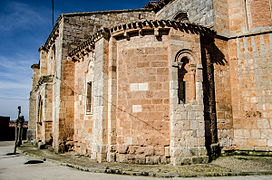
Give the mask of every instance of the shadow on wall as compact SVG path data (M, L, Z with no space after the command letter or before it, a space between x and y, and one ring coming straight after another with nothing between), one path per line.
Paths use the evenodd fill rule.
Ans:
M227 61L225 57L225 56L215 44L214 41L211 45L210 43L210 46L208 50L210 52L212 52L212 56L211 60L212 58L212 62L214 65L214 63L218 65L224 66L229 63Z
M219 156L221 151L219 146L218 139L218 130L217 125L216 108L215 95L214 72L214 64L221 65L219 66L224 66L228 63L224 55L216 45L213 40L215 39L202 37L201 40L202 61L203 69L203 96L204 108L205 130L205 142L208 153L211 161Z
M0 141L11 141L15 140L15 123L14 121L10 121L10 117L8 117L0 116ZM25 123L23 130L23 140L26 140L27 129L27 125Z

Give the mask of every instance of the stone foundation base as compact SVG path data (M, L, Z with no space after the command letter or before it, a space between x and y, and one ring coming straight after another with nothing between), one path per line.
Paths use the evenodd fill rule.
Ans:
M183 165L198 164L205 164L209 162L209 157L207 156L197 156L193 157L185 157L181 159L179 164L176 165Z
M170 158L161 156L146 156L142 154L135 155L133 154L118 154L117 152L116 157L116 162L125 163L142 164L169 164L170 162Z
M227 155L225 156L234 155L243 155L258 156L272 156L272 151L265 151L249 150L237 150L234 149L230 150L224 150L222 153L222 155Z
M30 143L30 141L35 139L36 137L36 131L31 129L28 129L27 132L27 141L29 141Z
M210 158L210 161L214 160L219 157L221 153L221 149L219 143L214 144L210 145L210 150L209 148L208 152Z

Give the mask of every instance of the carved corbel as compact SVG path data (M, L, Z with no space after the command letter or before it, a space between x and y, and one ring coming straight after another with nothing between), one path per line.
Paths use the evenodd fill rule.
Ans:
M79 63L80 60L76 55L72 57L72 61L76 62L77 60Z
M130 38L128 33L126 33L128 32L124 30L124 37L128 40Z
M143 30L141 28L139 31L139 35L142 36L144 36Z
M157 38L158 37L160 36L159 29L160 28L154 28L154 34Z

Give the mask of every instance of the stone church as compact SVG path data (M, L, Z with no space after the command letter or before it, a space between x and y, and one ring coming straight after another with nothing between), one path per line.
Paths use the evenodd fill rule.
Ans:
M122 10L61 14L44 45L39 48L40 58L38 64L33 64L33 83L30 98L28 137L52 146L56 152L70 151L99 161L151 164L161 163L178 165L196 163L206 163L220 152L237 151L272 153L272 0L162 0L151 1L141 9Z

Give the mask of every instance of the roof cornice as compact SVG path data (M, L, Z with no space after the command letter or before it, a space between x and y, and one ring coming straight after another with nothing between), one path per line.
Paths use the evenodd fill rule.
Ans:
M200 34L213 36L214 37L216 33L215 31L203 26L189 23L185 23L177 21L166 20L162 20L154 21L150 20L148 21L142 21L134 22L126 24L119 25L111 28L105 28L101 29L91 36L88 40L84 42L75 49L71 51L68 55L70 57L76 59L74 60L78 60L88 52L90 52L94 47L95 42L104 37L109 38L107 37L113 36L119 32L123 32L125 37L126 32L132 30L137 30L142 31L140 30L148 28L150 29L154 29L173 28L186 31L186 32L190 32Z

